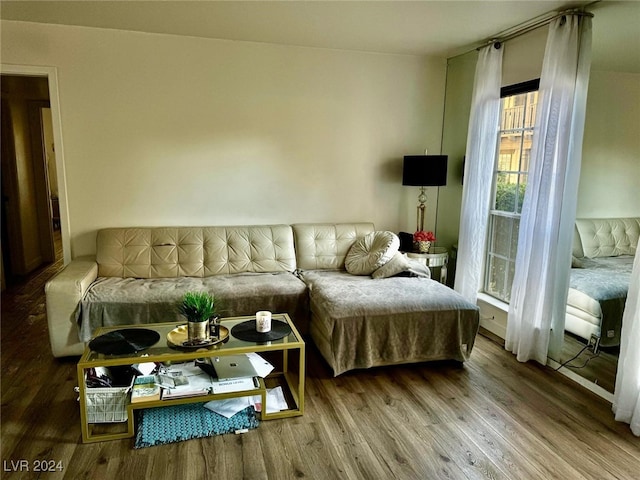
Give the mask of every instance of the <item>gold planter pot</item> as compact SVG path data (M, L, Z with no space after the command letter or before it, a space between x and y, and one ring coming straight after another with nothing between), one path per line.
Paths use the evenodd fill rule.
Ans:
M423 253L428 253L431 245L431 241L415 241L414 244L414 249L416 252Z
M193 342L194 341L209 341L209 319L201 322L188 322L188 340Z

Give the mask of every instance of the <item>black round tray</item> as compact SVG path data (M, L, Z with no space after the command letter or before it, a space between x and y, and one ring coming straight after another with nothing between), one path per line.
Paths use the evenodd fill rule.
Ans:
M291 333L291 327L285 322L277 320L272 320L271 325L271 331L263 333L256 331L256 320L249 320L233 326L230 333L239 340L255 342L263 342L281 339Z
M90 341L89 345L90 349L99 353L111 355L119 355L133 353L143 350L157 343L160 337L159 333L153 330L142 328L129 328L112 331L97 337Z

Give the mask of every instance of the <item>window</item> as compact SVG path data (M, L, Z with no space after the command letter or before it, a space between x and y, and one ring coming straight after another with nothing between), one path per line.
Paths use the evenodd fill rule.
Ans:
M485 271L484 292L508 303L509 302L515 266L520 218L526 188L538 93L539 80L502 88L501 114L496 163L496 169L494 173L492 205L489 217L489 230L485 263Z

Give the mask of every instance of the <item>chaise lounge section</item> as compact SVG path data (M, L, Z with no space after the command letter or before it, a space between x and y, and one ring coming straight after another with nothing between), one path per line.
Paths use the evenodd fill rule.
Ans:
M351 247L357 239L375 231L373 224L363 223L345 225L323 224L293 225L299 274L309 288L311 317L310 326L311 337L336 376L350 370L379 366L437 360L455 360L463 362L469 358L479 326L479 312L477 307L449 288L429 278L401 276L373 279L369 276L349 274L345 267L345 260Z

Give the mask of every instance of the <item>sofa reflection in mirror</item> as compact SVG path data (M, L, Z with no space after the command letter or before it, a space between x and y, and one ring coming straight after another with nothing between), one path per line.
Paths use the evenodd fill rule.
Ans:
M575 225L572 263L565 324L565 330L589 342L593 335L596 345L607 347L619 346L620 338L621 322L627 295L632 267L640 233L640 218L611 218L609 219L577 219Z

